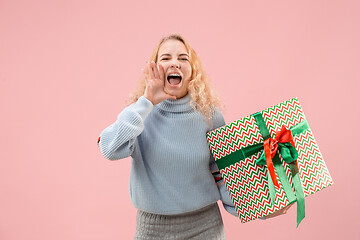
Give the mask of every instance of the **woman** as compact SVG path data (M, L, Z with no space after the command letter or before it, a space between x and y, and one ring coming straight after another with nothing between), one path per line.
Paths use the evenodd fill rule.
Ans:
M213 157L211 155L206 138L206 132L210 131L225 124L224 119L218 107L218 101L214 96L209 85L207 77L196 53L182 36L174 34L163 38L154 50L151 58L143 72L140 88L135 91L131 100L131 104L122 111L114 123L102 131L98 141L98 145L104 157L111 160L120 159L131 156L130 194L133 205L138 209L135 239L225 239L224 228L217 201L221 199L225 209L235 217L237 214Z

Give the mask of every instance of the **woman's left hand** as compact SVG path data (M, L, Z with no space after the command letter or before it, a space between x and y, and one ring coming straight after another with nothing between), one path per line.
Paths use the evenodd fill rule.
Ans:
M274 218L272 217L277 217L277 216L286 214L288 210L288 209L295 203L291 204L273 213L269 215L265 216L265 219Z

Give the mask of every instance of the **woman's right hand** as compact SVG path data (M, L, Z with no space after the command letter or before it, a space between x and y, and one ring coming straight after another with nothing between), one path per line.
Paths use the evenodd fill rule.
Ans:
M159 64L158 68L156 64L154 61L152 61L147 63L146 70L141 69L143 70L142 71L145 75L146 88L144 93L144 97L146 98L150 101L155 105L167 99L176 99L176 97L172 95L167 94L164 90L165 82L164 75L164 71L163 67Z

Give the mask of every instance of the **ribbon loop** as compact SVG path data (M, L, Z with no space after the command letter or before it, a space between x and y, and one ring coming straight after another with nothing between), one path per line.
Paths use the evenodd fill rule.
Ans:
M271 177L273 184L278 188L280 187L277 180L275 172L275 170L272 159L272 153L275 152L276 154L276 150L272 152L271 147L271 138L264 140L264 149L266 161L266 164L268 168L269 173ZM277 146L276 144L276 148L277 150Z
M279 189L279 185L276 176L275 170L272 159L273 159L278 149L285 162L290 163L296 160L298 156L298 153L295 147L292 134L290 130L283 125L281 129L278 131L276 133L275 139L271 138L266 139L263 144L264 150L261 155L259 159L256 160L256 164L260 165L264 165L266 164L273 183Z

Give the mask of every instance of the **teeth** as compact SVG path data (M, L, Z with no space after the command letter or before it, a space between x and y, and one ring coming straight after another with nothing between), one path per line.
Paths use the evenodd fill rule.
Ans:
M169 74L169 76L176 76L180 77L180 74Z

